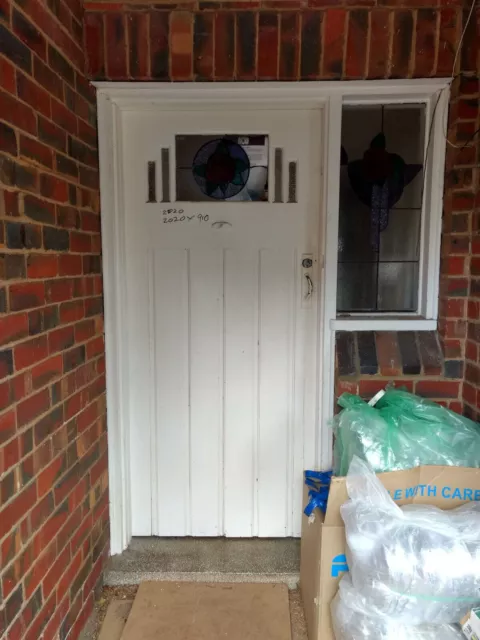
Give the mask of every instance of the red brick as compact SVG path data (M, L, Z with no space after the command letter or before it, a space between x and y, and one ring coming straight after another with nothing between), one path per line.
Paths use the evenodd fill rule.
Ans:
M45 305L45 287L43 282L33 283L12 284L9 291L10 295L10 308L13 312Z
M366 61L367 53L368 31L369 15L367 11L359 9L349 11L347 44L345 66L345 75L349 78L363 79L366 74Z
M435 45L437 38L437 12L432 9L419 9L417 13L415 59L415 69L414 74L418 77L427 77L433 74L435 62Z
M104 42L104 17L103 13L85 12L84 25L85 50L87 55L87 60L86 60L88 75L93 78L97 79L105 77Z
M64 56L68 57L70 62L79 68L82 68L83 58L81 49L67 33L64 29L59 28L57 20L53 20L51 15L46 6L42 5L38 0L24 0L22 4L22 9L32 20L38 29L42 31L62 50Z
M72 629L72 639L78 637L91 614L93 610L94 605L94 601L93 594L90 595L83 605L80 613L76 619ZM82 602L81 598L79 602Z
M49 174L40 174L40 191L43 196L54 200L58 202L67 202L69 197L68 190L68 183L59 177Z
M73 296L73 280L69 278L58 278L56 279L48 280L45 284L47 302L54 303L70 300Z
M15 438L5 444L0 453L0 475L2 475L10 470L14 466L18 463L20 459L20 455L19 442L18 438Z
M147 13L132 12L127 15L128 39L129 47L128 51L129 63L129 76L135 79L143 79L148 77L148 42ZM94 50L99 47L94 47L93 54L96 59L96 65L98 68L98 53ZM97 23L93 28L99 30Z
M127 56L125 26L125 17L123 13L107 13L104 18L105 22L106 36L106 40L109 44L106 51L107 55L106 65L108 78L114 80L127 79Z
M5 442L14 435L15 431L15 412L12 408L12 410L0 414L0 443Z
M299 76L300 44L300 17L298 12L284 12L280 14L280 22L279 79L290 80L297 80Z
M452 199L452 209L455 211L465 211L472 210L475 206L475 196L473 192L466 191L462 192L454 192ZM475 125L472 126L475 127Z
M82 255L77 255L66 254L59 256L59 275L72 275L74 276L82 274Z
M23 640L36 640L40 637L44 638L42 631L55 612L56 606L56 598L54 593L48 601L44 603L40 611L34 620L33 624L29 628ZM71 634L72 640L75 635Z
M54 614L50 619L45 628L44 633L44 640L55 640L58 636L58 631L62 622L66 617L68 613L70 605L69 595L67 593L62 602L56 608ZM58 597L61 597L60 593Z
M24 426L47 411L50 407L50 398L48 389L45 389L33 395L32 395L17 405L17 419L18 427Z
M394 12L394 21L393 30L394 36L393 40L392 61L391 76L398 78L407 78L411 76L411 68L413 33L414 23L412 11L403 10Z
M85 211L81 211L81 226L82 230L86 231L99 232L100 230L100 217L98 214ZM480 248L480 242L479 244L479 250Z
M329 9L325 11L323 59L323 76L326 78L340 78L343 74L343 63L345 30L347 12L342 9Z
M0 86L6 91L13 94L16 93L15 71L13 65L9 61L4 58L0 58Z
M57 329L49 333L48 338L49 349L50 353L54 353L60 351L62 351L74 345L74 328L70 326Z
M42 360L48 356L48 345L47 338L45 335L38 337L22 343L14 348L14 357L15 367L17 371L30 366Z
M9 315L0 317L0 345L4 345L21 339L28 336L28 318L27 314L21 313L22 314Z
M77 416L76 420L78 433L82 433L92 425L98 417L98 406L96 402L93 402L80 413Z
M99 336L90 342L86 345L86 349L87 359L93 358L103 353L104 349L103 336Z
M17 96L29 105L34 105L36 110L49 118L51 117L50 94L37 84L21 73L17 72Z
M467 98L460 100L457 106L458 108L458 117L462 119L467 119L476 120L478 116L479 112L479 103L478 98Z
M37 130L37 122L35 113L30 107L8 94L0 90L0 119L4 120L17 127L31 134L35 135Z
M92 245L92 237L88 234L77 232L71 231L70 244L71 251L81 253L90 253Z
M33 389L38 389L44 386L62 374L63 368L63 360L61 354L50 358L33 368L31 372L32 382Z
M49 568L55 560L56 554L56 550L55 541L47 547L47 548L35 562L30 572L25 577L24 582L25 594L26 598L30 598L33 594L35 590L47 573Z
M192 79L193 67L193 32L192 13L184 11L173 11L171 15L170 26L170 44L171 66L171 74L173 80L188 80Z
M385 78L388 70L388 55L385 53L389 51L389 43L391 34L390 23L391 11L377 9L370 13L370 44L368 66L368 77L373 79L376 78Z
M29 254L27 258L27 273L28 277L33 279L38 278L46 278L56 276L58 272L58 263L56 255L42 254Z
M467 381L465 381L463 385L463 399L472 406L476 406L476 397L477 395L476 388Z
M381 375L386 376L392 376L401 375L402 371L402 365L398 345L396 333L390 332L380 332L376 334L376 343L378 364Z
M9 406L12 402L11 383L10 379L0 384L0 412ZM0 476L2 473L1 468L0 470Z
M466 345L465 355L466 359L476 362L478 361L479 353L479 345L473 341L467 340Z
M215 69L214 73L217 80L232 80L234 76L234 22L235 18L233 13L223 12L217 12L215 15Z
M62 575L65 568L70 563L71 557L69 545L67 545L54 562L45 577L43 584L43 589L44 595L48 598L55 588Z
M258 52L257 69L258 79L265 80L271 79L272 80L277 79L278 75L279 45L279 36L278 13L262 12L259 15Z
M465 272L465 259L462 257L449 257L447 261L446 272L450 275L463 275Z
M457 398L459 394L460 381L432 380L419 380L415 386L415 393L423 397L432 398Z
M454 320L449 320L445 322L444 332L445 338L465 338L466 334L466 323L464 320L456 319Z
M446 302L445 317L450 318L463 318L465 315L465 300L461 299L447 299Z
M17 217L21 214L19 212L18 199L18 192L13 191L9 191L3 190L4 207L5 215L8 217Z
M463 407L461 402L459 401L452 401L448 403L448 407L450 410L462 415Z
M453 358L453 359L462 357L462 343L458 340L443 340L443 349L445 358Z
M358 382L349 381L345 380L337 380L335 392L337 397L339 397L344 393L348 393L352 394L357 395L358 391Z
M38 494L39 498L40 498L47 494L51 490L55 483L64 471L64 460L63 456L57 456L39 475L37 480Z
M360 379L358 385L358 392L361 397L369 399L375 395L379 391L385 388L389 381L388 379L380 378L374 378L370 379Z
M81 140L92 147L97 148L97 133L95 129L87 123L80 119L79 118L78 125L78 135Z
M199 80L213 80L214 66L214 54L213 50L214 38L214 14L207 12L199 12L194 15L194 30L193 55L194 75Z
M1 538L12 529L15 524L27 513L34 504L36 500L36 484L33 483L25 489L11 502L2 509L2 518L0 518L0 538Z
M75 326L75 342L81 342L86 341L94 335L96 331L95 322L93 319L90 319L82 321Z
M25 157L39 164L51 169L53 168L53 162L54 154L53 150L37 140L22 135L20 138L20 155Z
M474 320L479 320L480 318L480 301L476 300L469 300L468 303L468 318Z
M67 323L82 319L85 315L84 300L75 300L70 302L65 302L60 305L60 319L62 323Z
M52 100L52 117L55 123L61 127L69 133L76 135L78 130L77 127L77 120L74 114L65 106L56 100Z

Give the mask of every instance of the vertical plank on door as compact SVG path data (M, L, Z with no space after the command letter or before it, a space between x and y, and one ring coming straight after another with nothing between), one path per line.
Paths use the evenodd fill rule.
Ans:
M158 512L158 524L155 533L161 536L182 536L188 534L189 484L189 466L188 453L189 449L188 364L188 251L179 250L157 250L155 257L154 283L155 287L155 334L154 353L156 374L155 389L156 464L152 474L156 479L156 503L152 512Z
M259 519L259 535L272 537L288 535L286 512L289 494L291 490L290 465L290 435L293 398L292 393L292 350L294 283L294 251L290 249L281 250L270 249L261 251L260 266L260 310L259 401L258 499Z
M257 484L255 477L255 463L257 432L257 404L256 400L258 337L258 250L226 250L225 255L225 416L224 439L225 462L224 475L225 497L224 503L225 535L232 537L247 537L255 535L254 524L255 493Z
M223 351L224 338L223 311L224 306L223 295L224 276L223 267L223 250L204 248L190 252L190 402L190 472L191 494L191 536L214 536L223 534L222 510L223 498Z
M124 392L129 394L130 425L129 442L131 486L131 510L132 536L149 536L153 534L152 525L152 509L153 477L151 465L151 430L154 419L152 412L152 396L155 383L145 384L145 376L151 367L149 347L152 337L151 333L152 327L149 321L154 301L150 297L152 270L152 252L149 250L141 255L137 254L130 256L131 266L127 283L129 303L126 310L128 319L130 348L129 349L128 388ZM142 287L138 287L138 282L146 283ZM138 313L138 309L142 309L142 313Z

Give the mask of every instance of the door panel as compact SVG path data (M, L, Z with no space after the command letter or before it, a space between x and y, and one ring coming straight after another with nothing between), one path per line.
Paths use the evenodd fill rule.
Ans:
M260 300L259 405L259 536L281 537L286 535L287 515L289 508L289 488L291 480L290 455L290 433L293 427L292 420L292 405L294 401L293 376L293 341L294 333L293 306L295 298L295 255L294 251L278 250L262 250L260 260L261 268L260 281L261 291Z
M225 535L233 537L254 535L256 521L257 459L258 437L258 314L259 284L259 251L225 250L225 323L226 327L225 336L225 426L224 438L227 445L225 449L224 472Z
M130 383L132 527L134 535L259 536L300 535L302 471L314 462L318 407L317 332L321 149L320 110L279 110L247 107L241 111L230 110L133 112L123 114L124 181L128 308ZM175 194L175 134L222 134L269 135L268 202L208 201L196 202L148 202L148 163L155 162L156 194L161 200L162 181L168 171L171 197ZM283 157L282 188L284 202L273 202L276 189L275 155L280 148ZM297 163L296 185L289 184L291 162ZM170 166L162 165L163 150L169 149ZM305 255L313 259L312 268L301 267ZM285 201L295 190L297 202ZM308 275L314 286L312 293L304 276ZM196 185L188 183L189 194Z
M155 519L154 531L162 530L166 536L184 535L190 527L188 506L190 502L189 461L189 303L188 295L189 257L187 250L160 250L151 253L154 259L154 277L151 288L155 313L152 343L155 359L155 367L152 378L146 385L152 385L156 403L154 417L156 428L152 430L154 458L152 462L152 483L159 487L169 487L168 491L159 492L156 500L152 501L152 509Z
M190 460L191 506L192 534L202 536L216 536L222 534L220 509L223 459L222 434L223 411L223 253L220 249L208 250L190 250L190 320Z

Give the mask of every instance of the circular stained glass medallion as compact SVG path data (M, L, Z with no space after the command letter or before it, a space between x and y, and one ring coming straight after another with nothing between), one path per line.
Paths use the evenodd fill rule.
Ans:
M192 170L195 180L204 194L214 199L223 200L231 198L239 193L246 185L250 172L250 162L245 150L237 143L228 139L217 139L204 144L196 154L192 166Z

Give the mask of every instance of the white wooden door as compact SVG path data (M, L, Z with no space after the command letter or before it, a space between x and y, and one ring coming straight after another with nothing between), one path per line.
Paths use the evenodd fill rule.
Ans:
M321 193L321 112L317 109L279 109L244 105L236 111L214 104L202 109L151 110L123 112L121 124L125 210L126 270L129 375L132 535L267 537L300 536L303 469L313 464L316 444L319 380L318 376L319 232ZM219 140L238 135L240 144L263 140L252 152L260 165L268 165L268 201L219 200L211 194L194 201L178 200L176 195L201 189L192 177L187 155L181 159L183 139L200 135Z

